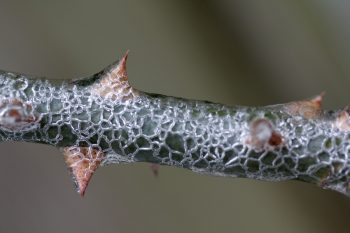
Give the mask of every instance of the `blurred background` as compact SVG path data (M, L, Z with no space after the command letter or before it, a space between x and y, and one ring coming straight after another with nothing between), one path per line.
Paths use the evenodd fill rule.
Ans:
M259 106L304 99L326 91L325 108L341 108L350 103L350 94L348 90L350 83L350 2L321 0L287 1L280 0L260 1L256 0L146 1L127 0L99 1L46 1L42 0L14 1L0 0L0 69L53 78L75 78L93 74L119 58L127 49L131 50L128 65L129 78L132 85L140 90L188 98L208 100L231 105L244 105ZM154 178L147 164L116 165L99 169L95 174L83 199L75 192L61 155L56 149L47 146L22 143L5 143L0 145L1 157L0 182L0 232L102 232L150 232L154 233L205 232L349 232L350 199L337 193L320 189L312 185L296 182L271 183L244 179L219 178L201 175L180 169L161 167L159 178Z

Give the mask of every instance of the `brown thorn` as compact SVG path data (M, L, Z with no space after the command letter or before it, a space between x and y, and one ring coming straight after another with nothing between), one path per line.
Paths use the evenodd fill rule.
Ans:
M349 115L350 113L350 105L347 105L344 109L344 111L348 113Z
M81 147L74 146L68 147L63 148L64 159L67 166L71 173L74 182L77 188L77 192L83 197L85 193L87 187L92 176L95 171L99 166L103 158L103 154L101 151L87 147Z
M350 111L350 105L348 105L343 111L339 112L336 118L333 123L333 126L339 130L345 132L350 131Z
M126 63L128 57L129 49L122 58L118 62L114 63L106 68L104 70L101 75L99 82L92 86L92 92L98 95L103 97L108 98L115 100L120 100L122 101L131 100L138 96L139 96L139 92L131 86L128 80L127 74Z
M326 92L322 92L322 93L308 100L291 102L284 105L286 112L292 115L297 115L302 116L309 119L313 119L318 117L321 115L322 111L322 106L323 98Z
M310 100L311 103L316 107L321 109L322 107L323 101L324 95L325 97L325 93L324 91L322 92L318 95L311 99Z
M126 64L129 52L129 50L126 51L126 52L119 62L116 69L117 77L119 78L123 78L123 77L127 78L127 73Z

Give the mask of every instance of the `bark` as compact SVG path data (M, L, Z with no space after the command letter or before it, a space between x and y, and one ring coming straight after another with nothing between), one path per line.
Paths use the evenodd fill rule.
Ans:
M321 108L323 94L308 100L263 107L226 106L205 101L197 101L147 93L135 89L129 84L126 71L127 53L122 59L96 74L86 78L67 81L51 82L45 79L40 79L5 71L0 72L0 141L22 141L49 144L62 150L67 167L71 173L78 192L83 195L95 170L100 166L116 163L147 162L155 164L183 167L199 173L232 177L244 177L262 180L277 181L293 179L312 183L326 189L332 189L347 195L350 195L350 161L348 157L350 146L350 136L349 109L334 111L326 111ZM154 174L157 174L157 166L153 165Z

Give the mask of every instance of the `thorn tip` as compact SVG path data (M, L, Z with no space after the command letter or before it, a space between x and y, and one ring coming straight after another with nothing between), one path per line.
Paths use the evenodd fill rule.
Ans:
M120 77L127 77L127 73L126 64L128 57L129 54L129 50L126 51L126 52L119 62L117 68L117 75Z
M322 92L318 95L311 99L310 101L320 108L322 107L323 99L325 95L325 92L324 91Z

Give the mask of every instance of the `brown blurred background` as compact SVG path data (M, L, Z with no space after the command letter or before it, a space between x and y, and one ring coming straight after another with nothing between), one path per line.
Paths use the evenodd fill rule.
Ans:
M128 66L130 81L137 88L145 91L196 99L202 99L233 105L267 105L306 98L325 91L325 108L341 108L350 102L349 86L350 82L350 2L321 0L287 1L278 0L262 1L245 0L157 1L116 0L112 1L4 1L0 0L0 69L9 70L53 78L70 78L90 75L120 57L127 49L131 50ZM146 232L156 233L215 232L349 232L350 199L334 192L322 190L311 185L295 182L270 183L243 179L222 178L199 175L180 169L161 167L159 178L154 178L146 164L116 165L100 169L93 178L85 198L81 199L74 191L61 154L55 149L47 146L21 143L5 143L0 145L1 157L0 182L0 232L33 232L37 233L66 232Z

